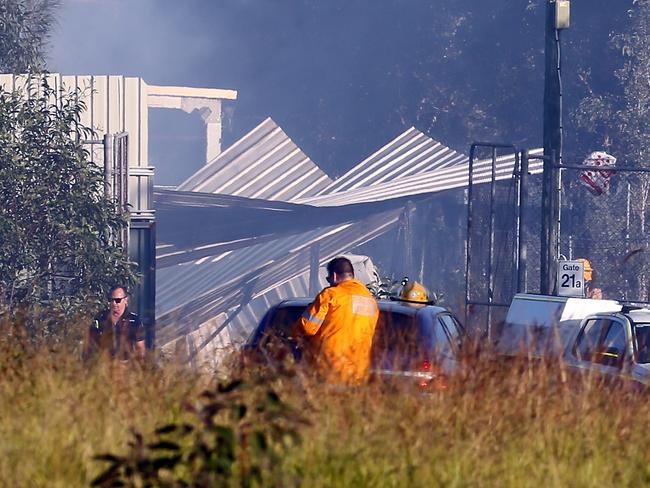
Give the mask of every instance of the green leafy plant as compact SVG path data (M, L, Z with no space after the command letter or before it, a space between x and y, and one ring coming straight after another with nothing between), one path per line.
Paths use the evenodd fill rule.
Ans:
M366 285L368 289L375 298L380 299L389 299L398 296L401 289L408 280L407 276L398 282L390 277L384 277L382 278L377 275L375 281L371 282Z
M36 85L26 93L0 91L0 313L12 316L20 309L34 319L31 323L54 324L46 318L56 316L65 320L88 310L88 305L98 300L114 282L135 283L135 275L124 250L114 239L126 223L126 217L103 192L103 171L91 161L82 141L92 136L92 131L81 123L81 114L85 108L79 91L57 92L48 86L45 78L40 86ZM57 332L48 326L40 331L47 335Z
M127 486L200 487L226 486L233 480L244 486L249 486L255 482L266 486L274 484L273 473L286 449L301 442L298 427L306 422L300 414L281 400L276 392L261 382L249 384L241 380L236 380L203 393L197 405L189 404L185 406L194 416L194 423L181 422L168 424L156 429L151 440L147 442L141 433L133 431L127 454L122 456L109 453L96 456L97 460L108 462L109 466L92 482L92 486L103 487Z
M45 51L45 46L55 21L54 14L60 2L56 0L0 0L0 18L2 23L0 30L0 73L16 73L37 72L43 70L45 63L44 57Z

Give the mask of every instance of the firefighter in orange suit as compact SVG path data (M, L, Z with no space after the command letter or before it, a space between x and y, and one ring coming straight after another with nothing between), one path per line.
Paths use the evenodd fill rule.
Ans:
M593 299L602 299L603 297L602 289L598 288L594 286L593 273L594 271L589 260L585 258L578 258L577 261L581 261L584 265L584 283L585 297Z
M367 378L370 362L370 355L373 338L379 315L378 304L364 285L354 278L354 271L351 263L347 258L339 257L329 262L327 266L327 280L330 285L318 294L314 301L304 312L297 325L300 330L310 336L310 345L320 372L329 383L336 383L358 384Z

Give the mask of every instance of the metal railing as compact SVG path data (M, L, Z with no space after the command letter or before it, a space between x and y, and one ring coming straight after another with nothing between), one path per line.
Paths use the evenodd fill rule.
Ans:
M106 196L113 201L120 212L128 212L129 180L128 143L128 133L123 132L115 134L106 134L103 139L104 151L104 188ZM128 223L117 236L118 241L124 248L128 248L129 228Z

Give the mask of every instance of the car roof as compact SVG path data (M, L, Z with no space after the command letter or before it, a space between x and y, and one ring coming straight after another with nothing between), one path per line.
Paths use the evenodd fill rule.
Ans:
M599 317L604 317L619 316L619 318L622 316L626 317L635 323L650 323L650 309L642 308L638 309L627 310L623 312L614 312L616 313L608 312L602 312L593 315Z
M443 307L432 305L413 305L406 303L397 301L385 300L377 300L381 312L397 312L407 315L430 314L428 313L435 314L445 312L449 313L449 311ZM297 306L307 307L313 300L313 298L305 297L285 299L275 306L279 308Z
M650 309L640 309L638 310L633 310L629 311L626 315L632 319L636 323L650 323Z

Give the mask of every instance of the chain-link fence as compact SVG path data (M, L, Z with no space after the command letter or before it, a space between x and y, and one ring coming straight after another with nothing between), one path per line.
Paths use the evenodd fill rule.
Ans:
M600 185L595 185L592 176L583 169L561 169L561 200L559 253L568 259L585 258L589 260L594 271L591 289L602 290L602 297L643 303L649 301L650 269L648 262L648 212L650 185L650 173L638 171L615 171L601 170Z
M650 267L647 260L650 193L650 170L631 167L591 166L595 161L561 165L560 185L553 184L551 199L559 198L560 217L549 225L558 225L558 240L548 240L554 233L542 235L542 219L552 210L543 208L542 158L539 151L517 155L513 147L485 144L474 148L468 200L468 228L467 251L466 319L471 328L491 336L493 328L498 327L513 296L518 292L538 293L543 289L541 282L545 271L554 282L556 264L554 260L543 270L544 243L556 248L558 259L588 259L593 269L593 277L585 289L591 298L608 298L638 303L649 303ZM503 164L509 157L512 161L509 176Z

